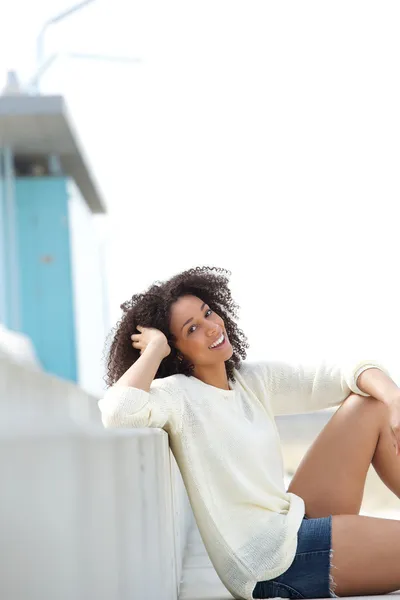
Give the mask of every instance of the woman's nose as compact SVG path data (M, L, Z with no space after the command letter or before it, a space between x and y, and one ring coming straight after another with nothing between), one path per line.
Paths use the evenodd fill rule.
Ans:
M217 324L213 323L209 323L208 333L209 337L215 335L220 329L222 333L222 328Z

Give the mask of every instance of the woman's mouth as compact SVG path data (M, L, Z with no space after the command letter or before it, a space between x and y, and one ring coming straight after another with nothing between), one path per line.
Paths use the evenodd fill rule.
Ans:
M211 350L216 350L221 348L225 346L226 342L226 338L225 334L222 334L215 343L208 348Z

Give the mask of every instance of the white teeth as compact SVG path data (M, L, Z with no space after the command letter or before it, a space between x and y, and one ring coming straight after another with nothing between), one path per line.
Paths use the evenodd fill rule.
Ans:
M213 344L208 348L214 348L216 346L220 345L224 340L224 334L222 334L220 338Z

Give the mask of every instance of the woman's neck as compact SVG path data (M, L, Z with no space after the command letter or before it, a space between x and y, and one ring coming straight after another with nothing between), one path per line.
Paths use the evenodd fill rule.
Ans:
M225 363L219 364L212 367L208 366L196 366L194 370L193 375L205 383L224 390L230 390L228 378L226 371Z

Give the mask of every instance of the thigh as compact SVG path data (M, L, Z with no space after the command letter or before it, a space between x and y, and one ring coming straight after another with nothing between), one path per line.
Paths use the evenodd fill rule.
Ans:
M386 594L400 589L400 521L354 515L334 515L332 519L332 564L331 573L335 586L335 593L339 596Z
M374 455L380 432L387 418L387 407L374 398L351 394L343 403L329 421L305 455L292 480L288 490L304 499L307 516L315 518L338 514L358 514L361 507L367 473Z

